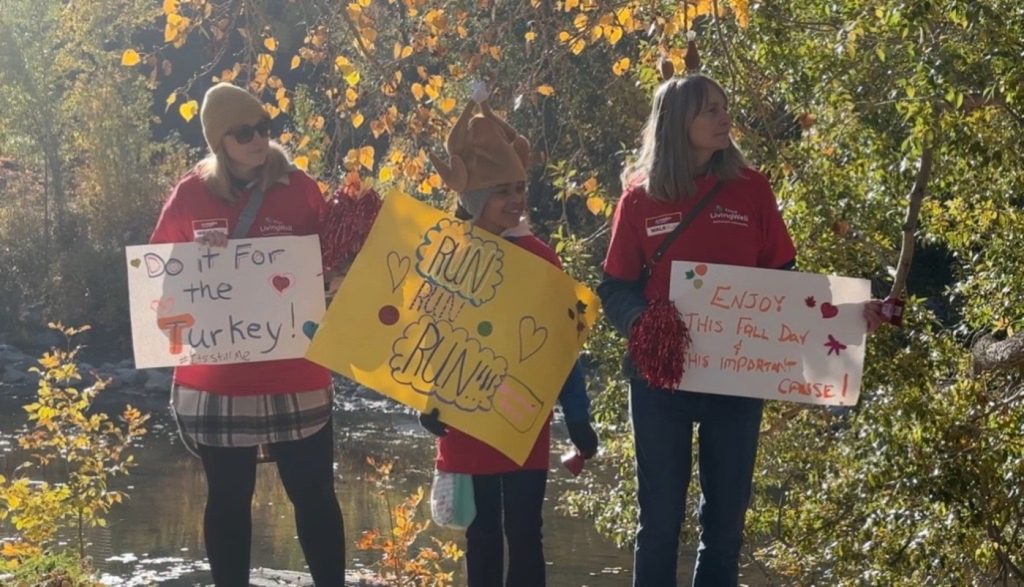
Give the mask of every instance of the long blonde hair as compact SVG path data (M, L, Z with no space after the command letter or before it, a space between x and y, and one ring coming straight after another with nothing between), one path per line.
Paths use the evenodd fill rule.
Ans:
M196 165L200 177L215 196L229 203L234 203L240 198L240 192L232 186L229 159L222 144L216 151L211 152ZM260 169L259 184L260 188L265 191L282 177L287 175L293 168L290 158L284 147L275 141L270 141L267 159Z
M694 74L681 78L673 78L661 84L654 94L651 112L643 130L639 155L636 160L625 168L621 177L624 187L643 186L652 199L669 202L694 196L696 189L694 178L698 170L689 139L690 124L702 110L710 93L716 89L727 100L724 90L717 82L704 75ZM740 177L749 165L739 148L730 139L730 146L713 154L707 170L722 180Z

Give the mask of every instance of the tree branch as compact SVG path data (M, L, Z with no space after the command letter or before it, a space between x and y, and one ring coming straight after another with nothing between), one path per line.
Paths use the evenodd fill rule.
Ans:
M926 192L927 184L931 177L933 159L938 140L937 124L933 124L932 138L924 148L920 159L919 168L912 188L909 195L909 202L903 228L902 244L896 274L888 297L900 297L903 293L912 264L915 242L915 234L919 214Z
M1003 341L997 341L992 335L985 335L973 346L972 351L973 363L975 371L1003 370L1024 367L1024 333L1019 333Z

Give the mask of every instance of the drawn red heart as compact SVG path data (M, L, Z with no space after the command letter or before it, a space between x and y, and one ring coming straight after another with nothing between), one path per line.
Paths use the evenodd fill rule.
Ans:
M156 300L152 300L150 304L151 309L159 315L167 314L173 306L175 301L173 297L167 296Z
M293 280L291 274L274 274L271 279L271 284L279 293L283 292L292 285Z
M838 308L830 303L826 302L821 304L820 308L823 319L829 319L835 317L839 312Z

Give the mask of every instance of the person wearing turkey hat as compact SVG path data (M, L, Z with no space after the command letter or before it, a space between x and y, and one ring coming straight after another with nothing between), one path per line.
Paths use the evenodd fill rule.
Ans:
M624 189L613 216L611 237L603 266L604 278L598 289L607 319L630 342L623 369L630 382L630 413L634 439L639 513L634 562L633 587L676 587L679 540L690 478L693 428L697 428L699 481L702 491L698 516L701 529L693 587L734 587L738 581L738 565L746 513L750 501L763 404L761 399L675 390L682 376L682 357L689 336L674 305L668 300L671 263L680 260L774 269L793 269L797 255L768 180L751 166L731 138L729 103L724 89L712 79L698 73L699 59L691 36L686 57L689 74L675 78L669 62L662 64L664 81L655 92L637 158L622 174ZM881 302L872 299L863 310L871 332L881 323Z
M441 422L435 410L420 416L421 425L438 437L436 467L439 471L472 475L476 515L466 532L466 556L469 587L541 587L545 584L545 561L542 543L542 513L550 452L550 432L548 424L541 431L526 462L521 467L494 448ZM527 171L530 146L526 139L493 112L487 102L487 89L479 83L474 89L473 96L447 138L448 163L432 155L431 159L446 185L457 193L456 217L469 222L475 227L501 236L560 268L558 257L549 246L532 234L525 220ZM583 373L577 363L564 383L559 397L572 443L583 458L592 458L597 452L598 438L590 423L589 405ZM504 576L504 535L508 543L508 575Z
M273 460L294 509L298 537L315 584L319 587L337 587L344 584L345 556L343 517L334 491L331 376L327 370L302 358L226 365L191 365L175 368L170 405L185 445L201 458L208 486L204 518L204 541L214 581L218 587L243 587L249 585L252 501L258 460ZM151 244L196 242L212 247L225 247L229 239L318 234L326 205L317 182L292 165L285 150L270 138L270 120L257 97L227 82L213 86L204 97L200 118L210 153L176 185L165 204L150 240Z

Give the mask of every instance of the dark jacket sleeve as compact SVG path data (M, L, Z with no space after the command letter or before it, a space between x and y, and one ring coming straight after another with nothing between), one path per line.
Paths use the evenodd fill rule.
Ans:
M615 329L625 338L629 338L633 324L647 306L647 300L643 292L639 281L618 279L610 276L606 273L597 288L597 292L601 300L604 312Z
M589 421L590 413L590 400L587 394L585 378L582 369L577 359L563 386L558 399L563 411L565 422Z

